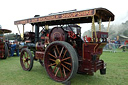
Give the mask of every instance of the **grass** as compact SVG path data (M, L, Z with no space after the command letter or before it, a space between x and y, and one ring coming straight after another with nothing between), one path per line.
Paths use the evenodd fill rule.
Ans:
M107 74L105 75L100 75L100 73L101 72L97 71L94 76L84 75L76 74L74 78L71 79L71 84L74 85L128 85L128 52L118 52L116 53L104 52L102 56L101 57L107 64ZM44 67L41 66L39 62L35 61L34 60L34 65L32 70L30 72L22 70L22 66L21 68L19 57L12 57L4 60L0 60L0 85L61 85L63 84L54 81L50 78L49 77L46 72L44 68Z

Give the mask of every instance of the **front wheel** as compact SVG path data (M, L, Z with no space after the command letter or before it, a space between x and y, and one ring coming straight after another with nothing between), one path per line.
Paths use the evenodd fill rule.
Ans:
M23 70L28 71L30 71L32 69L33 65L33 58L32 54L30 50L26 48L23 48L21 51L20 58L20 62L23 69Z
M44 65L47 72L50 77L54 80L58 82L65 83L71 79L77 72L78 68L78 59L77 54L73 47L69 44L67 42L61 41L54 41L56 42L52 42L47 48L45 52L44 61Z

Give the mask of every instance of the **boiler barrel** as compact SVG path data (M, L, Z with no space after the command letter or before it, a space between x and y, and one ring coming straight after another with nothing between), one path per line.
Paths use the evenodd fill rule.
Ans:
M36 44L32 43L27 43L27 45L26 43L27 47L33 51L37 50L36 49Z

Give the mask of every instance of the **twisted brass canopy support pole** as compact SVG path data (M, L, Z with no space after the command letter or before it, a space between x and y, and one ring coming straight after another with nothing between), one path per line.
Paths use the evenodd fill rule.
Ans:
M94 28L93 23L94 22L92 17L92 24L91 28L92 40L93 43L93 33L94 31L93 26Z
M93 38L94 38L93 33L94 31L95 35L95 39L97 43L97 38L95 26L94 15L92 18L92 43L94 41Z
M23 41L24 39L24 23L23 25Z
M99 19L99 31L101 31L101 19Z
M107 31L108 32L109 32L110 22L111 21L111 17L110 16L109 21Z
M21 37L21 34L18 26L17 24L18 31Z
M32 32L34 32L34 25L32 25Z

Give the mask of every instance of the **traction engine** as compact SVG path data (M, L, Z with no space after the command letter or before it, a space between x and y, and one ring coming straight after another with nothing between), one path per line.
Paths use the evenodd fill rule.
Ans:
M25 56L24 51L27 52L30 56L30 58L33 58L31 62L30 61L30 65L28 68L24 67L23 61L24 62L28 62L28 60L22 61L23 58L21 57L22 66L24 70L31 70L33 65L32 66L33 59L37 60L37 58L43 67L45 62L45 66L47 71L50 76L52 76L52 71L56 70L57 67L59 69L57 70L63 69L64 73L63 76L67 76L72 73L71 72L72 69L78 73L82 74L86 74L93 75L93 73L100 69L100 73L102 74L106 74L106 70L104 61L103 60L99 60L99 58L102 53L103 47L106 45L107 41L108 33L104 32L97 32L97 37L98 41L97 43L94 37L94 39L95 43L89 42L84 39L85 40L82 40L81 35L81 27L77 25L66 25L68 26L60 27L55 27L51 29L53 30L47 30L41 31L39 38L39 42L36 43L30 42L26 44L28 45L23 47L27 47L32 50L35 56L33 57L29 50L25 48L21 50L21 56ZM29 35L30 37L33 33L31 32L27 32L24 37L26 42L29 41L33 41L33 38L31 37L28 38ZM55 81L57 76L58 77L57 81L61 81L63 79L60 79L56 74L56 78L55 75L54 73L53 80L55 77ZM74 64L74 68L71 67L73 67L72 65ZM102 42L99 41L102 39ZM73 56L77 56L76 58ZM95 36L94 33L93 36ZM44 60L44 62L43 61L41 60ZM50 66L51 68L48 67ZM79 62L76 62L77 61ZM77 69L79 70L76 70ZM56 72L57 74L57 71Z
M0 59L6 59L8 56L8 51L9 53L8 46L9 48L8 43L8 42L5 41L5 39L4 34L7 33L11 33L11 30L5 29L0 29Z
M27 19L23 20L15 21L15 25L22 24L23 24L23 26L28 23L32 24L32 26L35 26L35 32L31 33L30 31L27 35L28 36L24 36L25 41L34 41L32 42L27 42L23 49L21 51L20 60L23 70L29 71L32 69L33 65L33 60L36 60L40 62L42 66L44 66L49 76L55 81L65 83L71 79L76 73L83 74L93 75L97 70L100 70L100 74L106 74L106 65L103 60L100 60L100 55L101 55L103 51L103 47L107 44L108 32L102 32L101 29L101 21L106 22L104 21L109 21L109 22L114 20L114 15L108 10L104 8L98 8L94 9L86 10L82 11L78 11L63 13L55 14L41 17L39 16L34 17L36 18ZM91 34L92 37L82 36L81 35L81 27L76 24L78 23L92 23ZM95 21L99 23L99 31L95 31ZM53 29L49 29L49 26L53 26L54 25L58 25L53 27L51 28ZM43 29L39 32L39 27L43 27ZM33 33L34 37L30 37ZM109 29L109 24L108 27Z

